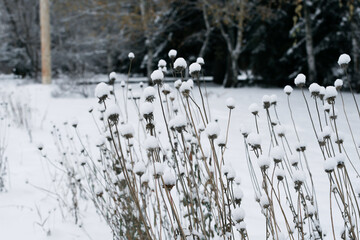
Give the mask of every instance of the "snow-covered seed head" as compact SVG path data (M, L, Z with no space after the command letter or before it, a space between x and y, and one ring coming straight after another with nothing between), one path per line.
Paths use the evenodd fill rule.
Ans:
M171 90L170 86L168 84L164 84L162 88L162 92L165 96L169 94L170 94Z
M233 219L238 223L242 222L244 220L245 216L245 212L243 208L239 207L239 208L234 209L232 213L233 215Z
M274 105L274 107L277 103L277 95L273 94L270 96L270 101L271 105Z
M270 203L268 197L266 195L262 195L260 198L260 204L262 208L267 209L270 205Z
M75 118L74 118L71 123L71 126L75 128L77 128L78 124L78 120Z
M157 179L164 175L165 168L165 164L164 163L156 162L154 164L154 174L153 172L154 178L156 178Z
M41 143L38 143L37 145L37 149L40 151L42 151L44 147L45 146Z
M229 97L228 99L227 97L226 104L229 109L234 109L235 107L235 99L231 97Z
M245 137L243 138L247 138L248 136L251 132L250 128L247 126L243 124L242 124L240 128L240 130L241 134Z
M157 69L159 70L154 70L151 75L152 76L150 76L153 83L156 84L161 85L163 81L164 77L164 73L161 70Z
M115 104L113 104L109 105L106 109L105 114L106 120L110 120L109 121L116 124L117 123L119 119L120 111L119 107Z
M202 66L205 64L204 59L202 57L198 57L196 61L196 62Z
M254 132L253 132L249 134L248 133L247 140L248 144L254 149L260 149L261 147L261 136L258 134Z
M271 154L271 156L275 164L280 163L284 157L284 153L282 149L280 148L282 147L276 146L272 149Z
M151 152L157 150L159 147L159 143L157 139L153 136L149 136L145 139L144 143L144 146L147 151Z
M216 139L220 134L220 128L217 122L210 122L206 127L205 133L206 132L208 138L211 139Z
M269 95L265 95L262 97L262 101L264 109L268 109L270 106L270 96Z
M336 79L334 83L334 87L335 87L337 91L340 91L343 86L343 80L341 79Z
M86 158L84 158L80 160L80 166L85 166L87 162Z
M91 113L93 112L94 108L92 105L90 108L89 106L88 112Z
M148 102L144 102L141 106L140 111L143 117L148 121L154 120L153 119L153 114L154 108L152 103Z
M120 127L120 132L123 137L127 139L133 138L134 134L134 129L132 125L130 124L125 124Z
M306 143L302 142L298 142L300 143L297 143L295 147L297 152L304 152L306 149Z
M290 95L292 93L293 89L290 85L286 85L284 88L284 93L288 95Z
M158 63L158 67L161 68L166 67L166 63L167 64L165 60L161 59L160 59Z
M295 167L297 167L299 162L299 158L298 157L294 155L290 155L289 158L290 164Z
M351 60L350 56L347 54L341 54L339 57L338 62L339 66L343 68L346 68Z
M325 98L329 104L333 103L334 102L337 95L337 92L335 87L333 86L327 86L325 90Z
M301 186L305 181L305 175L303 171L301 170L297 170L293 172L293 181L295 185L295 189L298 190L299 190Z
M326 87L320 86L320 90L319 95L320 100L324 100L323 99L325 95L325 91L326 93L325 88Z
M295 85L298 87L302 88L305 84L306 80L306 76L304 74L300 73L301 74L298 74L294 80Z
M177 58L174 63L174 69L179 72L180 72L186 69L187 65L186 61L184 60L186 59L179 57L181 58Z
M118 75L114 72L111 72L109 75L109 84L112 85L115 83L117 76Z
M316 83L312 83L309 87L309 90L311 94L311 96L317 97L320 93L320 85Z
M100 103L106 100L106 99L110 94L110 88L106 83L102 82L98 84L95 89L95 96L99 99L99 103Z
M96 186L94 189L94 191L95 195L99 198L102 198L103 194L103 190L100 186Z
M338 168L343 168L345 166L345 162L346 158L344 154L340 153L336 155L335 158L337 165Z
M332 173L337 165L337 163L335 159L336 158L331 157L333 158L329 158L325 160L324 165L324 169L326 173Z
M248 107L250 108L248 108L251 113L255 115L257 115L260 109L261 108L257 105L259 104L253 103Z
M189 67L189 72L192 77L198 77L201 70L201 65L199 63L195 62L196 63L192 63Z
M176 178L174 174L171 170L170 168L166 168L166 169L163 176L163 187L169 191L174 187L176 182Z
M128 55L128 57L130 60L131 62L135 57L135 56L133 52L130 52Z
M143 92L143 98L144 98L146 102L152 102L154 101L156 92L154 87L148 86L150 87L146 87Z
M271 162L269 158L267 156L261 155L263 156L260 156L258 160L258 164L260 168L262 171L266 171L270 166Z
M177 51L173 49L171 49L168 53L169 58L173 60L173 58L174 60L177 55Z
M237 187L234 187L234 198L235 204L240 205L242 200L244 196L244 194L240 187L239 186L235 186Z
M193 79L189 78L191 79L189 79L186 81L189 85L192 90L194 86L194 83Z
M136 174L140 177L145 173L146 169L145 164L142 162L137 162L136 164L135 162L134 169L135 170L133 170L135 174Z
M274 127L276 134L280 137L284 137L286 132L286 131L285 127L281 125L278 125Z
M173 120L173 128L180 133L186 129L187 123L186 117L185 117L182 115L177 115Z
M124 80L123 79L120 83L120 86L123 88L125 88L126 84Z
M278 180L278 181L282 181L285 177L285 171L283 169L279 168L278 167L275 171L275 174Z
M179 79L174 82L174 86L177 90L178 89L180 88L182 84L182 80L180 79Z
M189 97L191 90L191 85L187 80L186 82L182 82L181 86L180 86L179 90L183 95L185 97Z

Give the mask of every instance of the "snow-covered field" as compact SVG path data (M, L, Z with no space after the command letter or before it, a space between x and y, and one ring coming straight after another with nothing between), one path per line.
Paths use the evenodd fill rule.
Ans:
M0 239L9 240L70 239L112 239L110 230L98 214L90 201L80 206L81 212L81 227L75 225L72 217L65 209L61 209L53 192L56 185L49 173L55 171L54 167L41 156L37 148L39 141L43 144L48 155L56 159L56 153L52 137L50 133L54 124L61 125L66 121L78 120L79 132L92 134L95 138L96 130L91 117L88 112L89 107L96 105L97 101L94 97L85 99L77 97L57 98L51 98L52 86L45 86L34 84L18 86L9 80L1 80L1 93L8 93L13 92L17 97L25 99L32 109L32 116L31 125L33 142L30 142L28 134L25 129L17 127L12 121L9 131L8 144L6 151L9 167L8 182L8 191L0 194ZM249 105L255 102L262 106L261 100L264 94L276 94L278 98L278 112L281 123L286 128L290 142L294 142L295 138L286 101L286 96L282 89L241 88L233 89L224 89L220 87L208 86L211 119L217 119L223 131L226 127L228 113L225 100L229 97L234 97L236 104L231 120L229 140L225 157L225 161L230 163L242 180L241 186L245 195L242 205L246 212L246 222L250 239L264 239L265 231L265 221L260 212L259 206L254 200L254 194L247 169L243 138L239 130L243 124L255 130L254 119L248 109ZM307 152L315 183L320 211L320 219L322 226L326 232L331 233L329 202L329 181L324 169L320 151L314 136L304 102L300 90L294 90L291 99L294 117L301 140L307 144ZM338 121L340 130L344 133L347 149L350 156L357 160L342 110L341 101L335 103L339 111ZM344 93L344 99L349 110L348 115L353 128L355 137L360 136L360 122L350 93ZM260 113L260 126L263 132L267 131L266 114ZM342 228L342 222L338 214L334 216L337 234ZM138 85L133 85L133 91L139 91ZM311 107L313 103L306 91ZM194 96L199 97L196 90ZM263 145L268 149L267 143ZM359 161L355 164L359 167Z

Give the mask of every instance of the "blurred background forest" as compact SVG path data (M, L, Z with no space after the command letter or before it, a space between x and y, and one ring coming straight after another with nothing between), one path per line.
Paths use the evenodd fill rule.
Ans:
M238 86L238 75L247 79L247 83L253 83L265 86L284 86L300 72L307 75L309 83L316 81L320 84L332 83L340 75L337 59L341 53L348 53L352 59L349 71L353 83L359 90L360 80L359 62L360 26L360 8L358 0L296 0L292 1L230 0L58 0L50 0L51 29L52 71L54 77L69 76L78 77L87 74L107 73L113 71L126 73L129 65L128 52L135 52L132 72L142 76L148 76L157 66L158 61L163 58L169 63L168 53L169 49L176 49L179 55L191 62L200 56L205 59L204 74L213 77L215 83L228 87ZM0 73L12 73L39 79L40 66L39 0L0 0Z

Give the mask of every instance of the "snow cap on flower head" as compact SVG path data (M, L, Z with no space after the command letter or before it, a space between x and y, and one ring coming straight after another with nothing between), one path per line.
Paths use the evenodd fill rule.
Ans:
M135 56L133 52L131 52L128 54L128 58L131 60L132 60L136 57Z
M284 88L284 92L288 95L290 95L292 93L293 89L290 85L286 85Z
M177 51L173 49L171 49L168 53L169 58L174 59L177 55Z
M154 70L151 75L150 77L154 84L161 84L164 78L164 74L161 70L157 69L158 70Z
M229 109L234 109L235 107L235 99L231 97L229 97L228 99L227 97L226 104Z
M351 60L350 56L347 54L342 54L339 56L338 63L341 67L346 67L349 63Z
M184 70L187 66L187 64L185 60L186 59L179 57L181 58L177 58L174 63L174 69L179 72Z
M305 84L306 80L306 76L304 74L300 73L301 74L298 74L294 80L295 85L298 87L303 87Z

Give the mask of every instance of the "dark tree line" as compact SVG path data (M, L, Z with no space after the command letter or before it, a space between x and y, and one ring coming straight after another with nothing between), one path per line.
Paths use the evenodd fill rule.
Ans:
M309 82L330 83L340 75L337 64L337 59L340 54L346 52L352 57L350 75L357 87L360 83L359 65L360 17L359 0L296 0L290 1L232 0L78 0L51 0L51 13L53 74L79 75L86 72L99 73L106 73L110 71L127 72L129 61L126 55L131 51L136 54L132 71L147 76L157 67L157 62L162 58L170 62L166 55L170 49L176 49L179 55L193 62L198 56L205 57L205 74L214 76L214 82L230 88L238 84L237 78L239 74L246 75L250 82L264 85L284 86L301 71L308 76ZM0 71L8 72L15 68L37 79L40 63L39 5L37 0L0 0Z

